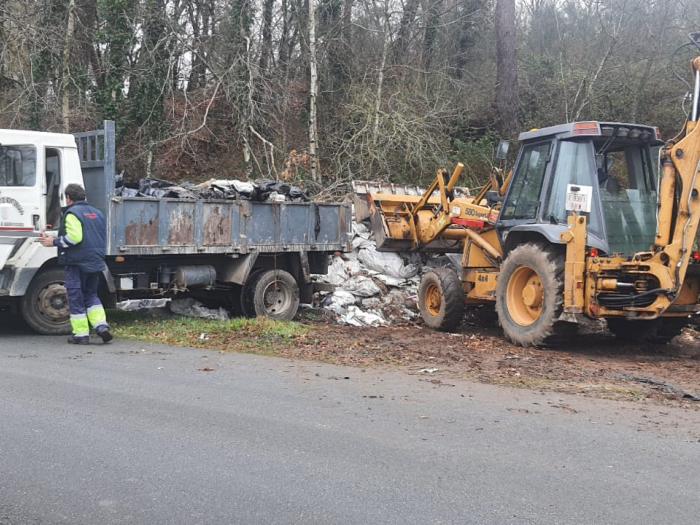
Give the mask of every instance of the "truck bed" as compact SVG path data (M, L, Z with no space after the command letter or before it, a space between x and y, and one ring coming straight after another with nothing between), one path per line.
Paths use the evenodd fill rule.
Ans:
M242 254L254 252L323 252L346 251L351 237L348 232L351 222L351 211L349 205L313 203L289 203L219 200L154 199L137 197L122 198L114 197L110 202L107 216L109 227L108 255L213 254Z
M109 234L107 252L108 256L185 254L194 255L217 254L243 254L255 252L329 252L349 250L351 219L351 207L344 204L277 202L262 202L242 200L202 200L138 197L121 197L115 195L116 156L114 122L106 121L103 129L75 134L89 202L103 211L107 219Z

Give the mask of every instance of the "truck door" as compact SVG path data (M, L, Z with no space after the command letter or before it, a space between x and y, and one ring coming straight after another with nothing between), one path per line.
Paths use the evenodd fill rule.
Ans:
M39 226L41 215L42 187L44 183L37 178L37 148L33 145L0 145L0 268L2 268L10 254L18 237L26 237Z
M45 172L44 176L45 180L44 192L45 198L45 225L46 229L57 229L59 225L61 217L61 181L62 177L61 160L61 152L57 149L47 147L45 159Z

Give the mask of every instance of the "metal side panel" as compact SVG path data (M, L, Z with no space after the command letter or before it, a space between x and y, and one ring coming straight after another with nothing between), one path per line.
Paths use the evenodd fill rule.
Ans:
M281 225L281 209L280 204L251 202L249 214L246 218L246 225L245 229L247 241L249 249L263 249L279 245Z
M110 207L110 255L208 254L229 254L254 252L319 251L346 250L349 242L350 208L344 205L301 203L262 203L246 201L192 201L175 199L113 198Z
M342 244L348 227L346 217L344 213L344 208L336 205L316 204L314 215L309 222L312 229L312 244L321 245L329 245Z
M115 139L115 123L111 121L104 121L103 129L75 134L76 142L83 176L84 184L90 203L107 215L110 200L114 193L116 166Z

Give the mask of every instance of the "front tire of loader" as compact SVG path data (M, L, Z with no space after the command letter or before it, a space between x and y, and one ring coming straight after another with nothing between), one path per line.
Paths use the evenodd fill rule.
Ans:
M42 271L34 277L20 303L20 308L23 319L32 330L43 335L63 335L71 333L70 318L67 295L64 285L64 273L62 269L56 268Z
M564 269L564 257L554 250L535 243L528 243L517 247L509 253L501 267L496 290L496 306L499 322L507 339L513 343L525 347L543 344L548 338L556 333L556 326L563 309Z
M418 291L418 303L421 316L427 326L440 331L450 331L458 328L464 317L464 304L465 298L461 280L454 270L447 268L434 268L422 277Z

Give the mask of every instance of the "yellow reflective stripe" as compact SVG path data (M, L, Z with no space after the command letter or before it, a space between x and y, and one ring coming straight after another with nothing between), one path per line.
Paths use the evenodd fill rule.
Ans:
M65 220L66 230L66 234L65 236L70 243L74 245L79 244L83 239L83 230L82 225L79 219L72 213L68 213Z
M87 316L83 314L76 315L70 315L70 321L73 334L78 337L85 336L89 336L89 325Z
M106 325L106 314L104 308L101 306L93 306L88 309L87 314L87 318L91 326L95 328Z

